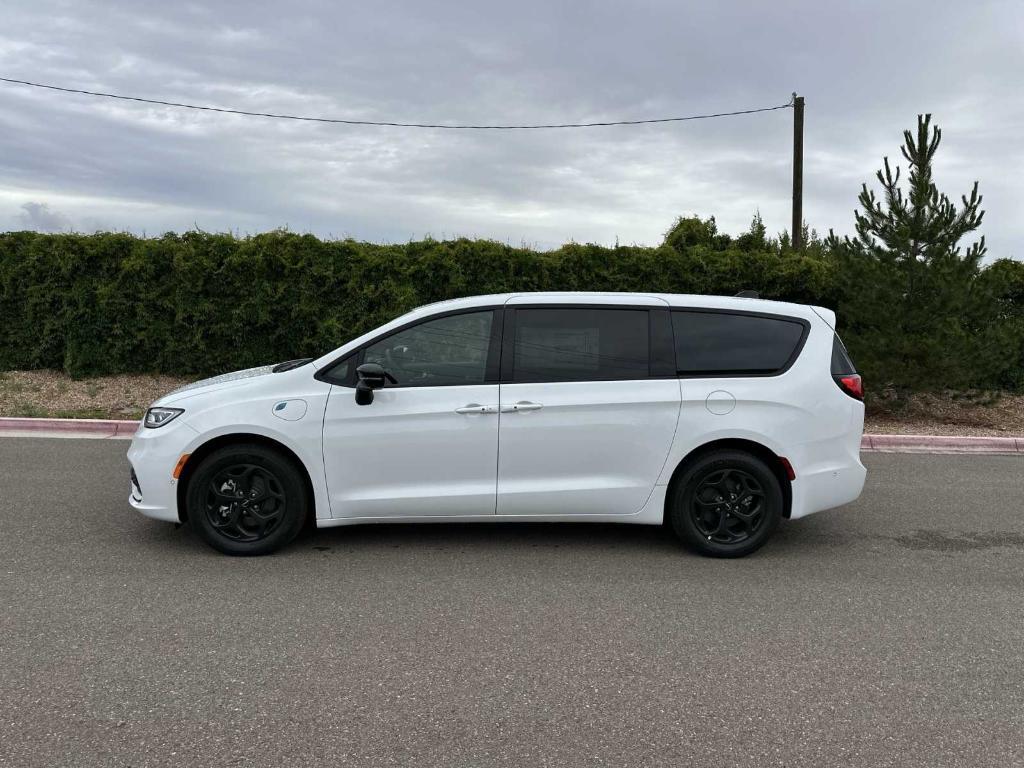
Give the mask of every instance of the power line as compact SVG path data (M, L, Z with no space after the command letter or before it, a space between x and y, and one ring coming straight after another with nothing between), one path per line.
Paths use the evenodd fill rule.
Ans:
M732 111L675 117L578 123L526 124L442 124L360 120L304 116L250 111L199 105L63 87L15 79L0 77L0 82L26 86L65 93L76 94L171 107L246 116L298 121L351 125L466 130L520 130L581 128L678 122L716 118L766 112L793 107L793 102L773 106Z

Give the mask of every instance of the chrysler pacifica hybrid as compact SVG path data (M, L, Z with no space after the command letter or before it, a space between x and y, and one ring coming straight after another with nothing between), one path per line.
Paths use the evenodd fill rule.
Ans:
M520 293L463 298L420 307L314 360L299 360L228 374L190 384L159 399L147 412L130 446L131 506L154 519L186 523L213 547L228 554L264 554L290 543L309 519L319 527L381 522L563 521L668 524L689 547L708 556L745 556L763 545L783 518L795 519L857 499L866 478L859 456L864 414L861 380L835 331L835 313L823 308L747 298L625 293Z

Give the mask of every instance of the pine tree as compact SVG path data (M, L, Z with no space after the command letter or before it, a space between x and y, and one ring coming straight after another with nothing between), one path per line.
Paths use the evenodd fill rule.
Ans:
M898 166L894 173L887 156L883 160L883 168L875 174L884 191L884 204L876 199L875 193L864 184L858 199L864 211L855 211L857 235L852 245L880 259L909 264L929 263L954 257L977 267L986 251L984 236L961 257L959 243L962 238L980 227L984 214L980 207L983 198L978 192L978 181L974 182L970 197L963 196L961 210L944 194L939 192L933 180L932 162L941 141L941 129L930 126L931 114L918 116L917 137L910 130L904 131L904 144L901 151L909 166L909 191L905 196L899 184L901 171Z
M905 130L902 154L908 165L906 193L901 185L901 171L885 157L876 177L882 189L881 200L864 184L858 198L862 210L855 212L855 237L838 238L831 231L826 245L837 256L841 286L840 317L858 319L846 331L854 355L878 385L891 385L900 396L912 390L945 387L963 388L977 383L977 372L983 369L992 345L979 344L977 323L984 322L975 285L986 250L984 236L963 251L958 243L981 225L983 215L977 181L959 207L937 189L933 176L933 161L941 141L941 129L931 125L931 115L919 115L916 134Z

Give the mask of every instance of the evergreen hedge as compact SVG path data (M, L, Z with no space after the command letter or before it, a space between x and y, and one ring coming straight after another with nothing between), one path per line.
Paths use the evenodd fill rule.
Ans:
M885 381L888 351L873 344L870 318L843 317L848 296L870 289L817 243L800 254L764 237L763 226L735 239L716 233L713 220L681 219L659 247L568 245L547 253L484 240L419 241L398 245L383 245L275 231L248 237L194 232L149 238L117 233L83 234L0 233L0 369L61 369L73 375L150 372L203 375L323 353L417 305L454 297L494 292L560 290L641 291L731 295L742 289L756 289L765 297L838 308L840 320L858 330L851 336L851 352L873 382ZM981 272L988 307L964 321L986 325L998 316L1002 362L949 384L981 386L1020 386L1024 346L1024 264L1003 261Z

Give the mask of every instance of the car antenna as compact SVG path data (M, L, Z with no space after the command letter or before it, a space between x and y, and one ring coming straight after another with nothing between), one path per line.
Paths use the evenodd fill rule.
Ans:
M742 290L736 294L735 293L735 297L740 298L758 299L760 296L759 292L754 290Z

